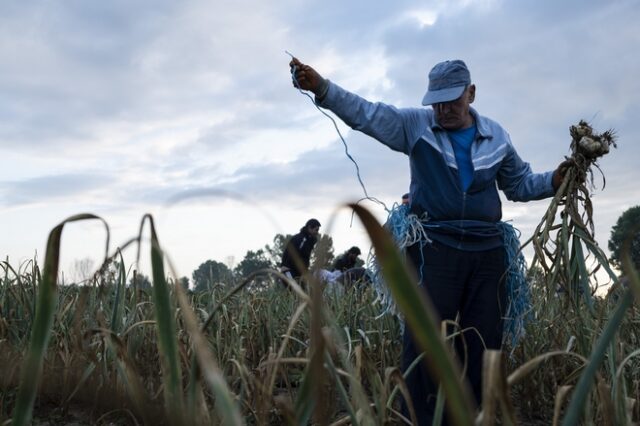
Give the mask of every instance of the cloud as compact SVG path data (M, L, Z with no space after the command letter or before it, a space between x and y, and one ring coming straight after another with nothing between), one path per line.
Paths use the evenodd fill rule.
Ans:
M385 199L389 205L407 189L409 182L407 156L393 152L376 141L357 133L351 133L347 139L350 154L354 160L355 164L348 158L340 141L336 141L327 147L306 152L291 162L275 164L252 165L238 169L234 175L234 180L225 185L227 189L247 195L262 202L273 200L298 205L321 203L327 205L334 205L349 200L353 201L365 196L365 189L370 196ZM358 172L365 187L362 187L358 178Z
M221 189L245 195L259 203L283 203L277 213L306 215L306 208L327 209L342 201L363 197L363 190L332 124L292 87L284 49L290 50L331 80L367 98L404 107L418 107L427 85L427 72L437 61L462 57L468 64L477 87L477 111L497 120L508 130L519 153L537 172L553 169L569 151L568 127L584 117L600 130L613 127L619 134L619 147L601 161L608 187L593 199L600 224L613 223L621 208L640 198L635 187L640 146L636 122L640 82L636 76L640 63L633 47L640 45L640 34L635 30L640 14L635 1L600 2L571 0L566 2L432 1L419 6L408 0L389 3L318 1L273 3L252 0L211 2L203 0L126 2L122 0L98 3L75 0L59 4L44 0L26 2L8 1L0 5L0 56L12 59L0 62L0 206L71 205L78 209L97 204L110 211L153 210L179 194L194 194ZM409 178L407 157L339 124L369 194L390 204L406 191ZM505 203L505 212L516 212L518 221L528 226L538 220L546 202L521 205Z
M46 204L56 200L83 198L96 191L105 188L113 183L108 176L89 173L75 173L71 174L64 174L43 176L17 181L8 181L0 182L0 192L3 196L2 198L4 207L14 207L26 204L31 204L35 203Z

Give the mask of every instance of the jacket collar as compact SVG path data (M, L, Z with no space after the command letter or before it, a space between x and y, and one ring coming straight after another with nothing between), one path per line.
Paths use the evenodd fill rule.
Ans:
M470 112L474 119L478 134L480 139L493 139L493 134L490 129L485 119L481 116L478 113L474 108L470 107ZM443 128L434 120L434 123L431 127L432 130L447 131Z

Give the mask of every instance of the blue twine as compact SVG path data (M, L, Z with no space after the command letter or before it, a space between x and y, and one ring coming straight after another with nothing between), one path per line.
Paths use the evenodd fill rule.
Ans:
M406 248L414 244L418 243L422 246L431 242L426 232L427 217L425 212L421 217L410 213L409 205L399 205L395 202L384 225L391 235L396 246L404 253ZM374 303L380 303L384 310L376 317L379 318L387 313L391 313L401 318L400 312L398 311L390 293L389 289L384 280L379 262L373 253L370 253L367 263L372 272L372 285L377 295L377 297ZM422 266L424 263L424 258L421 259L420 275L418 285L422 280ZM422 250L420 251L422 257Z
M498 222L498 228L502 235L505 249L505 280L507 304L507 308L503 318L503 339L510 343L511 355L525 333L526 326L532 319L531 289L527 278L527 268L526 261L520 249L519 231L510 224L505 222ZM384 226L390 232L397 247L402 251L411 245L419 242L422 246L430 242L424 228L431 227L426 217L419 218L415 215L410 214L408 206L394 204L392 209ZM380 265L374 256L370 255L368 263L370 264L372 283L377 295L376 302L381 304L383 309L378 318L388 313L394 314L402 320L401 314L398 310L383 277ZM421 274L424 264L423 258L419 270ZM422 256L423 250L420 250Z
M520 232L508 222L499 222L498 226L503 236L503 241L506 253L505 260L505 279L507 303L507 308L504 318L504 322L503 331L505 340L510 342L511 350L512 355L521 338L525 335L526 325L533 319L532 314L531 288L527 278L527 266L525 258L520 249Z
M368 268L370 275L372 286L377 296L373 303L380 303L383 308L381 313L375 318L378 319L388 313L398 316L400 316L388 287L385 281L382 273L382 269L374 253L370 251L367 261ZM388 214L387 220L383 226L390 232L396 246L403 252L404 245L403 240L410 230L407 218L409 214L409 209L407 205L399 205L395 202Z
M409 221L407 220L410 210L408 205L404 204L394 204L384 225L390 232L397 244L400 244L405 235L410 231Z

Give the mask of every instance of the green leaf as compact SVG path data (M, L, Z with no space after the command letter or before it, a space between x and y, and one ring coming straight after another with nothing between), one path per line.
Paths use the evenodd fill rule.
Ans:
M57 304L57 280L59 265L61 236L65 224L76 221L97 219L103 222L107 231L106 248L108 253L109 237L109 229L107 223L98 216L91 214L80 214L69 217L54 228L49 235L45 257L44 272L38 290L34 321L28 351L22 366L21 379L13 415L12 425L21 426L29 424L31 418L38 385L42 371L42 366L51 332L55 312Z

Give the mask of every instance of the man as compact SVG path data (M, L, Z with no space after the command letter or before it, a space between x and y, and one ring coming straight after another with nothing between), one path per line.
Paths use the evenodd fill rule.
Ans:
M357 265L358 256L362 253L358 246L353 246L348 251L337 257L334 263L333 268L334 271L339 271L342 273L340 279L343 284L347 286L355 283L362 284L370 284L370 279L366 272L365 268Z
M343 272L349 269L356 267L357 260L359 255L361 254L361 250L357 246L353 246L343 254L337 257L333 265L333 269L338 271Z
M501 233L497 225L501 218L500 188L512 201L528 201L552 196L562 181L564 169L563 164L555 171L535 175L517 154L508 134L498 123L481 115L470 106L477 93L466 64L460 60L445 61L435 65L429 74L429 86L421 104L432 108L397 108L381 103L372 103L321 77L314 69L294 58L290 63L295 76L294 86L314 92L318 105L332 111L352 128L373 137L393 150L405 153L409 158L411 175L410 190L411 212L421 217L425 212L428 218L425 228L431 243L422 242L409 247L407 251L418 271L421 286L433 302L442 320L455 320L458 314L460 329L472 331L464 333L465 346L458 339L456 343L459 358L467 357L467 376L477 402L481 400L481 375L482 359L485 348L500 349L502 340L502 317L506 300L501 278L505 269L505 252ZM406 378L420 425L431 425L438 388L424 368L417 368ZM403 370L420 354L407 327L404 337L402 366Z
M409 206L410 204L410 194L408 193L406 193L402 195L401 201L401 205L404 205Z
M319 233L320 223L317 219L312 218L307 221L305 225L301 228L299 233L295 234L287 243L283 252L281 263L281 272L291 278L295 279L301 277L304 270L300 266L299 262L301 262L305 269L309 269L311 253L317 241Z

